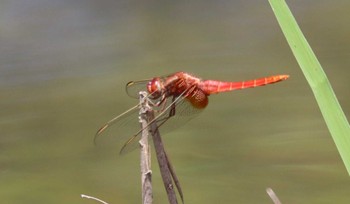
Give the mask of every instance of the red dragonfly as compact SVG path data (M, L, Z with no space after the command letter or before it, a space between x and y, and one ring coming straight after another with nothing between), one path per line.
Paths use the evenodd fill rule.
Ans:
M208 104L208 96L213 94L266 85L282 81L288 79L289 75L278 75L251 80L238 82L227 82L212 80L203 80L185 72L177 72L165 77L156 77L150 80L134 81L127 83L126 88L128 95L134 97L138 97L139 91L146 90L148 94L148 98L152 103L156 114L155 118L152 122L156 122L158 127L168 126L172 126L167 129L173 129L187 122L203 110ZM119 153L123 154L137 147L141 132L138 122L138 113L140 106L136 105L125 112L112 119L100 128L95 135L95 143L99 143L100 138L107 137L118 140L122 139L126 136L130 137L122 147ZM110 131L111 134L106 133L114 126L117 132ZM115 144L116 141L111 141L107 140L109 144ZM127 134L123 129L129 129L131 132ZM112 135L118 132L119 130L120 134L114 136ZM170 119L175 121L168 122Z

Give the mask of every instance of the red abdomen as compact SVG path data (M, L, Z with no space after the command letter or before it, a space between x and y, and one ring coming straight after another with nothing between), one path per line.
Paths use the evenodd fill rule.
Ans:
M253 88L259 86L263 86L265 85L274 83L285 80L289 78L289 75L275 75L277 76L273 76L262 78L251 80L239 82L224 82L220 81L210 80L201 81L199 85L199 88L203 90L203 92L209 95L211 94L230 91L248 88Z

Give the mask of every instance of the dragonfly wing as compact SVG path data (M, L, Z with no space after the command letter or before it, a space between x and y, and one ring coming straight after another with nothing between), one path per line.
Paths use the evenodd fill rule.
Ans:
M129 96L133 98L139 98L139 92L141 91L145 91L147 88L147 84L150 80L151 79L147 79L148 80L132 81L128 82L126 85L126 91Z
M103 137L103 142L108 145L114 145L119 144L120 140L127 141L121 148L120 154L125 154L133 150L139 146L139 142L142 130L140 126L138 114L139 112L139 105L136 105L120 115L114 118L101 127L96 134L95 139L95 143L99 144ZM193 106L190 101L185 98L186 91L179 96L175 97L171 96L167 98L163 107L154 107L155 111L155 119L150 122L155 122L160 129L160 133L166 133L171 131L185 124L190 120L197 116L201 111L203 109L198 109ZM153 137L149 137L150 140Z
M163 133L167 133L177 129L182 126L184 125L191 120L199 115L202 111L202 109L198 109L192 106L192 104L185 98L181 98L181 100L177 101L175 107L175 113L173 116L169 117L170 113L171 110L167 110L166 114L159 119L158 120L157 124L159 125L160 124L162 120L167 120L161 127L160 132Z
M141 133L133 135L128 141L127 139L127 142L121 147L123 148L121 148L119 153L122 155L126 154L136 149L139 145L139 141L141 138ZM151 140L151 136L147 139Z
M128 110L109 121L98 130L95 136L94 141L97 146L101 146L105 147L119 145L128 140L129 138L137 133L140 128L138 117L139 109L139 105L136 105Z
M195 117L200 113L201 113L201 109L198 109L192 106L190 102L184 97L180 96L172 100L168 99L166 107L163 111L159 111L155 110L156 115L154 120L159 128L160 133L167 133L172 131L182 126ZM134 136L129 139L123 146L120 152L121 156L128 153L139 147L139 142L142 130L141 128L139 131L134 134ZM172 114L172 112L175 108L175 115ZM149 135L150 142L153 136Z

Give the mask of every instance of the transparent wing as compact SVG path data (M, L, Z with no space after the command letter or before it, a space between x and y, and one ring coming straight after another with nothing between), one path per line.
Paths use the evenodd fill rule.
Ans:
M198 109L192 106L190 102L186 98L181 95L170 100L168 97L166 104L166 108L161 111L155 111L156 115L155 116L154 122L156 122L161 134L164 134L174 130L182 126L195 117L200 113L202 109ZM138 140L140 140L142 131L141 129L127 141L121 149L120 154L125 154L133 150L139 146ZM151 140L151 136L149 139Z
M112 119L106 123L99 129L95 135L94 140L95 145L104 147L113 146L115 147L119 145L120 149L123 143L128 140L129 137L137 133L140 128L138 117L139 109L139 105L136 105L123 113Z
M147 83L151 80L149 79L146 80L135 81L131 81L126 84L126 91L129 96L133 98L139 98L139 92L142 91L146 91L147 87Z
M136 105L123 113L112 119L100 128L97 132L94 140L96 145L111 146L119 145L121 147L120 154L128 153L138 147L142 130L139 121L139 105ZM183 96L187 95L185 90L181 95L176 97L174 96L167 97L161 107L154 107L155 113L155 119L151 122L155 122L160 129L161 134L167 133L185 124L190 120L197 116L202 110L196 108Z

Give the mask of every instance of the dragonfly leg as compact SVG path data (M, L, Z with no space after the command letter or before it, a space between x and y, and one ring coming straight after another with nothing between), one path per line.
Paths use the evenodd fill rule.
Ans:
M174 95L172 98L171 108L169 112L169 118L175 115L175 103L174 102L176 98L175 97Z
M160 100L156 102L157 103L152 102L152 105L156 107L160 107L162 105L161 111L162 110L165 108L167 97L166 98L165 94L163 94Z
M162 96L161 100L156 103L155 105L156 107L162 105L161 109L155 110L154 111L160 112L159 113L153 120L149 121L149 123L146 128L151 124L156 121L158 128L164 124L167 120L175 115L176 111L176 105L185 98L189 96L196 88L196 86L194 85L188 88L179 95L173 95L172 100L169 106L165 106L167 105L167 96L164 95L164 97ZM141 132L144 128L140 130L134 135L137 135L141 133ZM168 111L169 111L169 113L165 113ZM165 114L167 115L162 115ZM163 118L161 117L164 116Z

